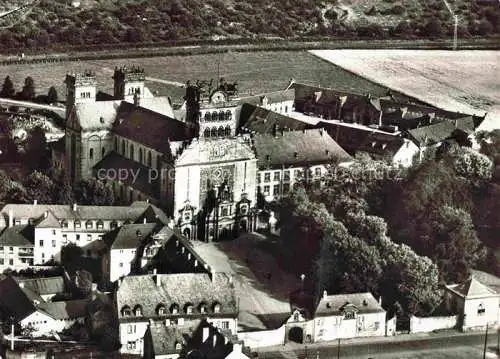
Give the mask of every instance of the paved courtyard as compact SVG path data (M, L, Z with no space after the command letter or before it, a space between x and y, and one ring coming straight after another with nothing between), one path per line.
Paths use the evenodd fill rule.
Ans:
M279 265L279 261L275 258L267 248L268 241L265 236L255 233L248 233L233 241L213 243L192 242L196 250L203 259L216 270L233 274L235 282L236 295L239 300L240 313L239 324L241 330L254 330L280 326L283 321L287 319L290 312L289 296L291 292L300 288L300 279L283 270Z

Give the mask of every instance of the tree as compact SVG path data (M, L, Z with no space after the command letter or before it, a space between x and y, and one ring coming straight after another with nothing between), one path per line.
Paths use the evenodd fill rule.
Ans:
M442 34L442 26L441 21L437 18L433 18L425 25L424 30L424 34L432 38L433 37L440 37Z
M13 83L9 76L7 76L4 81L2 88L0 92L0 97L9 98L13 98L15 94L15 91Z
M76 202L74 197L73 190L70 184L67 176L65 171L63 171L59 174L53 176L54 180L54 184L55 192L53 198L53 202L57 204L64 204L68 205Z
M75 283L77 289L84 298L86 298L90 296L92 292L92 274L89 272L85 270L79 270L76 272Z
M91 180L82 180L77 186L75 190L75 198L78 203L89 205L114 205L114 194L112 189L110 185L105 183L100 180L93 179Z
M457 174L471 180L490 180L492 176L493 166L493 162L486 156L470 148L462 147L452 155L453 165Z
M48 176L38 171L34 171L24 180L23 184L27 192L27 197L30 202L36 200L40 203L48 204L52 204L54 195L59 189L55 189L54 183Z
M49 104L56 103L58 100L58 96L57 91L53 85L51 88L50 86L47 97L47 101Z
M28 131L27 137L25 141L25 161L30 169L33 170L46 171L50 166L50 161L46 138L44 130L39 126L37 126Z
M447 281L460 281L465 280L468 275L469 270L486 259L486 249L477 236L470 214L466 211L448 206L443 206L440 210L433 213L433 219L432 223L433 231L431 235L435 243L432 250L433 256L441 271Z
M28 76L25 80L23 88L20 94L21 99L28 101L34 100L35 96L35 84L33 78Z
M70 271L74 271L81 267L82 259L84 253L82 248L73 243L69 243L69 244L62 247L61 252L61 264Z
M482 19L478 25L477 29L477 33L482 36L486 36L492 33L494 29L493 25L486 19Z

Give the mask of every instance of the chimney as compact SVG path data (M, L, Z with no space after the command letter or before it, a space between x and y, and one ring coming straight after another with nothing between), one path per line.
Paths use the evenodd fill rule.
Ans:
M217 342L217 336L214 332L213 338L212 336L213 340L213 346L215 349Z
M11 227L13 226L14 221L14 217L13 210L11 209L9 209L8 214L8 226Z
M326 290L324 290L323 293L323 299L327 300L325 299L327 299L327 295L328 295Z
M209 336L209 327L203 327L202 338L202 343L206 342Z
M457 128L458 126L458 120L455 120L454 123L454 127Z
M76 212L77 210L77 203L73 203L73 211Z
M37 199L36 198L33 202L33 204L35 207L38 203Z
M21 280L18 284L18 285L20 288L24 288L25 287L25 283L22 281Z
M47 218L48 216L48 211L45 211L44 214L44 218Z
M380 295L378 302L381 307L382 305L382 298Z
M155 273L154 275L156 286L159 287L161 286L161 279L160 275Z
M215 280L216 271L213 269L211 269L210 272L211 277L211 281L214 282Z
M242 351L242 344L240 343L234 343L233 346L233 352L237 353L241 353Z
M145 218L147 217L143 218L143 224L147 224L147 218Z

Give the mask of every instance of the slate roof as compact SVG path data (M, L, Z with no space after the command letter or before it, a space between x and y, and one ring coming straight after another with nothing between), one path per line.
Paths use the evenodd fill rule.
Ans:
M240 114L240 132L265 133L272 133L278 130L301 130L313 128L314 126L299 120L271 111L261 107L245 104Z
M180 353L182 349L178 351L175 347L178 342L184 347L187 342L186 337L189 337L201 320L189 322L189 325L180 327L174 326L166 326L163 321L153 322L149 327L154 354L156 356Z
M116 293L118 313L120 319L124 319L122 309L126 306L133 308L137 305L141 305L143 316L147 318L157 317L156 310L159 304L164 305L168 311L173 303L179 306L179 316L186 317L185 306L189 304L193 305L193 316L200 316L199 305L205 302L209 314L215 302L220 304L220 315L226 315L237 316L237 309L234 288L231 278L226 273L215 273L212 282L212 274L202 273L184 273L180 274L167 274L128 276L123 278ZM160 283L156 285L156 275Z
M56 152L61 153L65 153L65 136L62 137L56 141L52 142L48 144L49 147Z
M114 126L114 132L118 135L133 140L164 154L170 153L170 146L169 141L182 141L192 139L189 129L185 123L169 117L144 108L133 105L124 101L120 106Z
M153 97L151 94L151 97L141 97L139 106L143 108L174 119L174 113L168 97ZM126 101L129 102L131 101Z
M127 169L128 173L137 173L137 177L135 181L133 176L131 175L120 181L124 184L132 187L151 197L157 197L158 193L156 193L153 180L150 180L150 169L146 166L140 163L127 158L113 151L92 167L95 173L100 170L108 170L113 169L117 171L120 170Z
M257 95L244 97L240 97L240 103L245 104L243 103L250 104L256 106L260 106L265 96L268 100L268 104L278 103L288 101L295 101L295 88L290 88L285 90L279 91L270 92Z
M420 116L434 113L438 117L445 119L450 119L450 120L466 118L467 117L471 117L470 115L456 112L446 111L435 107L409 103L404 103L392 100L386 99L381 99L380 102L381 107L384 113L388 113L390 108L399 109L405 109L409 112L418 113L415 115L407 114L402 118L414 118L414 116L420 117Z
M327 295L326 297L322 297L316 308L315 315L316 317L327 316L335 316L343 314L343 309L348 305L353 305L358 313L371 313L386 312L370 292L366 292L364 293L343 294L335 295Z
M436 144L450 137L456 129L455 124L447 121L443 121L441 122L435 123L428 126L420 127L415 129L411 129L407 131L410 136L419 144L424 145L429 145Z
M29 289L39 295L48 295L52 294L65 293L66 291L65 281L63 276L56 276L54 277L48 277L29 279L19 279L18 282L24 284L24 288Z
M204 320L203 320L192 334L188 341L186 348L187 353L194 349L201 354L203 358L210 359L222 359L227 357L232 352L233 348L232 337L220 331L211 324ZM208 329L208 336L203 342L203 331Z
M8 277L1 281L0 282L0 310L4 312L5 314L13 316L16 321L20 321L36 311L35 305L23 291L13 277Z
M117 111L123 101L119 100L113 101L102 101L78 103L75 106L74 110L78 118L82 130L107 129L111 129L116 117Z
M5 228L0 235L0 247L4 246L23 247L34 247L34 229L33 225L27 225L19 225Z
M358 148L358 151L366 152L371 154L383 156L394 156L405 144L405 139L400 137L379 133L374 132L367 135L364 140Z
M447 286L448 289L463 297L468 298L483 297L496 296L500 295L500 294L480 282L474 277L470 277L467 281L461 284L456 284Z
M258 160L257 164L259 169L264 169L270 167L283 166L298 166L306 164L325 163L332 162L335 158L342 162L347 162L353 160L332 138L324 129L311 129L302 131L286 131L282 132L276 136L269 134L257 134L253 136L252 140Z
M158 225L155 223L148 223L146 224L134 224L124 225L104 235L103 239L106 243L110 249L131 249L138 248L142 242L154 232Z
M76 319L85 317L86 313L86 308L89 302L89 299L84 299L80 300L62 301L57 302L53 302L39 303L38 308L57 320L61 320Z
M8 214L11 209L14 218L33 219L39 219L44 216L45 212L52 214L59 221L63 219L96 220L100 219L111 220L128 220L135 221L147 208L146 204L143 206L88 206L78 205L74 212L72 206L66 205L44 204L6 204L0 212L0 228L8 226Z
M354 155L358 149L365 140L366 137L371 131L367 129L357 128L353 127L345 126L339 123L333 123L322 121L317 124L317 127L323 127L336 142L351 155Z

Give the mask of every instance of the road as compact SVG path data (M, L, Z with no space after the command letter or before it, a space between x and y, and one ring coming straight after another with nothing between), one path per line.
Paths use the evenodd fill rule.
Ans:
M338 357L338 344L334 342L320 345L316 344L307 345L307 359L314 359L319 358L324 359L349 358L366 359L370 358L377 359L432 359L483 359L484 333L473 333L455 334L433 335L415 338L411 336L405 336L403 341L401 337L387 338L374 339L370 342L365 342L370 339L361 339L364 343L357 343L352 340L341 341L340 348L340 354ZM306 359L306 345L297 345L292 347L288 346L281 348L275 347L267 349L263 348L258 351L260 359ZM490 333L488 337L487 353L486 358L499 358L494 352L497 347L497 333Z
M5 98L0 98L0 105L15 106L24 107L28 107L34 109L42 109L49 110L53 111L58 114L64 114L65 116L65 109L64 107L60 107L48 105L40 104L32 102L26 101L21 101Z

